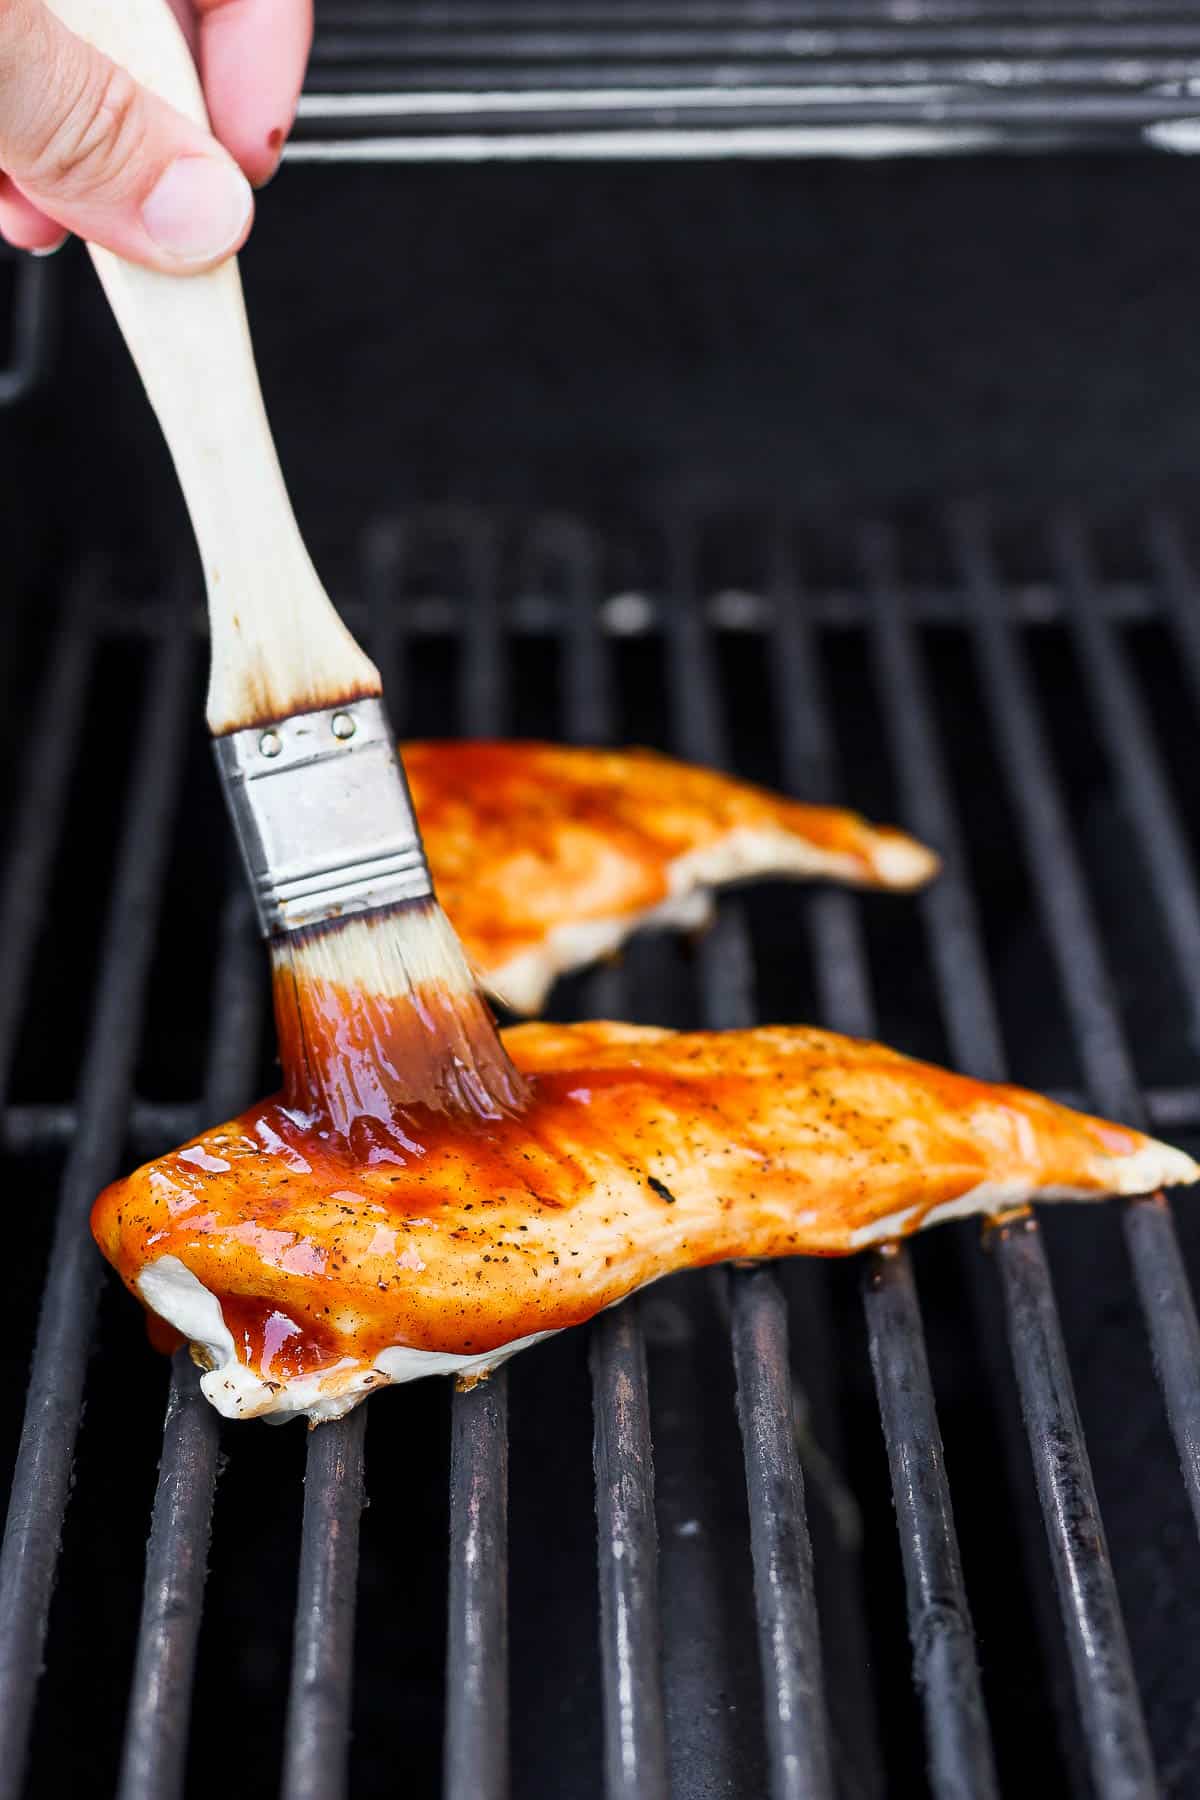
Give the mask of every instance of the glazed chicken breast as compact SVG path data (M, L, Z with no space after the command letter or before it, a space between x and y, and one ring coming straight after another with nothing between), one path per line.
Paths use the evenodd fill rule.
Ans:
M924 885L938 869L937 856L897 829L874 826L847 810L800 804L736 779L644 750L607 750L515 742L414 742L400 746L438 893L484 987L514 1012L537 1013L556 977L614 951L635 931L649 926L695 928L709 919L712 889L756 876L823 877L862 886L908 890Z
M1032 1200L1084 1200L1196 1181L1200 1168L1180 1151L1013 1087L980 1084L869 1043L815 1030L780 1028L685 1034L607 1022L569 1026L523 1025L504 1034L511 1056L530 1081L533 1100L521 1116L474 1123L434 1115L358 1120L346 1137L281 1099L266 1101L108 1188L95 1203L92 1228L103 1252L143 1304L194 1344L207 1397L227 1417L338 1417L374 1389L426 1374L486 1370L542 1336L577 1324L671 1270L729 1259L848 1253L968 1213L994 1214Z

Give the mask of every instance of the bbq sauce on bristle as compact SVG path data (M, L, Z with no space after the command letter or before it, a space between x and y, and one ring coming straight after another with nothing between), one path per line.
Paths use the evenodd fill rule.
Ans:
M348 1137L356 1120L373 1119L388 1126L407 1109L421 1107L467 1120L488 1121L521 1111L529 1098L528 1087L502 1047L492 1015L474 980L458 940L435 899L293 933L272 941L274 1003L286 1104L322 1116L339 1135Z

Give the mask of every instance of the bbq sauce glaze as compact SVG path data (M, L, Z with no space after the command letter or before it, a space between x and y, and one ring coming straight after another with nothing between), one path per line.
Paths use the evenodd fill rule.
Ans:
M663 1142L678 1143L678 1130L665 1122L720 1109L719 1081L700 1097L693 1083L637 1064L546 1070L522 1076L524 1105L518 1113L467 1114L394 1104L344 995L325 994L315 1012L328 1030L300 1037L287 981L276 977L274 998L284 1090L245 1109L220 1142L212 1136L159 1160L160 1181L187 1179L178 1204L180 1252L185 1252L199 1224L191 1198L208 1194L213 1200L212 1228L231 1240L274 1254L275 1215L296 1202L286 1183L268 1197L244 1148L253 1144L294 1170L293 1187L332 1200L348 1218L366 1209L393 1235L401 1268L411 1275L420 1252L406 1248L417 1224L459 1209L476 1216L483 1260L505 1263L528 1247L499 1230L487 1240L488 1210L516 1199L545 1220L570 1211L593 1190L595 1156L609 1143L612 1104L626 1091L635 1107L656 1094L664 1119ZM292 1288L287 1304L225 1287L212 1288L243 1364L267 1381L283 1381L333 1368L346 1354L346 1340L328 1321L343 1259L336 1249L321 1263L309 1245L298 1244L284 1254ZM127 1228L113 1261L132 1289L151 1245L157 1255L176 1254L175 1234L156 1221L145 1237ZM368 1361L398 1340L384 1282L373 1318L357 1317L354 1352ZM584 1321L598 1309L594 1285L559 1298L554 1329ZM535 1333L546 1326L537 1297L517 1315L510 1307L494 1344ZM151 1314L148 1329L155 1347L171 1352L185 1341L169 1324ZM466 1200L447 1173L469 1152L474 1200ZM645 1179L658 1211L676 1204L668 1186L649 1173ZM453 1348L469 1355L494 1346L469 1327ZM692 1251L693 1264L720 1261L730 1253L724 1242ZM368 1170L374 1178L369 1202L355 1184ZM362 1109L347 1118L346 1095L362 1096ZM547 1274L561 1264L553 1249L544 1258ZM578 1161L562 1156L564 1128ZM324 1102L331 1090L340 1098L336 1116ZM562 1264L580 1253L563 1248Z
M1038 1096L953 1075L876 1046L804 1029L683 1035L605 1024L575 1027L525 1026L505 1035L531 1096L523 1114L466 1120L418 1108L360 1114L345 1131L315 1104L303 1070L288 1070L291 1088L110 1187L92 1217L99 1244L134 1291L143 1268L173 1256L218 1300L242 1362L269 1383L353 1366L370 1371L382 1349L476 1357L535 1333L576 1324L659 1274L731 1258L843 1253L918 1230L930 1213L990 1185L990 1206L1045 1188L1100 1194L1123 1188L1114 1161L1152 1150L1159 1168L1176 1155L1124 1128L1069 1112ZM1167 1180L1195 1179L1181 1157Z
M483 997L450 995L431 983L403 995L351 992L336 983L301 978L288 962L277 960L273 972L273 1002L283 1086L281 1093L249 1107L237 1122L248 1136L289 1148L298 1166L320 1183L351 1177L357 1169L425 1157L439 1141L473 1132L486 1158L487 1126L524 1124L535 1092L509 1063ZM227 1291L218 1296L225 1322L246 1365L269 1380L311 1374L336 1361L340 1353L333 1332L311 1313L300 1322L269 1301ZM408 1103L415 1068L425 1075L433 1044L447 1063L447 1074L437 1083L444 1100L438 1109ZM496 1056L487 1060L488 1085L481 1085L462 1054L464 1029L472 1031L472 1052L494 1040ZM185 1341L175 1328L151 1313L146 1321L153 1347L171 1355Z

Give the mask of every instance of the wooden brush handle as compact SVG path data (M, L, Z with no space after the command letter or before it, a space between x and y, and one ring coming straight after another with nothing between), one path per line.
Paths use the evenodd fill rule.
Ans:
M235 258L209 273L174 277L147 270L90 245L91 255L170 448L198 541L205 577L213 645L207 719L214 734L381 691L379 673L342 624L313 569L292 512L262 401ZM208 118L193 59L165 0L48 0L66 25L130 71L138 81L207 129Z

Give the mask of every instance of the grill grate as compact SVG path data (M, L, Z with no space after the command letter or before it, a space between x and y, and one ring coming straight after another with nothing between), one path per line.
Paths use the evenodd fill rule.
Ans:
M1200 1006L1194 831L1200 800L1147 698L1141 640L1148 633L1200 699L1200 596L1182 534L1166 516L1112 539L1066 518L1015 536L964 509L931 530L866 526L821 539L785 521L501 521L474 511L405 517L368 534L361 592L345 605L384 667L397 714L443 716L448 682L465 732L556 728L581 741L655 735L676 752L898 816L945 853L944 879L917 903L936 1010L897 979L896 951L916 944L910 906L829 891L727 902L687 968L676 945L656 941L564 988L559 1008L732 1026L791 1010L795 966L810 955L817 1014L848 1032L943 1032L947 1055L979 1075L1004 1076L1013 1034L986 884L978 823L960 804L986 753L998 771L999 857L1021 862L1031 904L1020 929L1042 937L1061 999L1023 987L1035 1034L1066 1025L1059 1086L1115 1115L1200 1134L1194 1051ZM988 1645L981 1670L966 1587L979 1607L982 1567L960 1548L948 1468L967 1527L982 1496L945 1428L944 1309L964 1293L970 1333L1003 1315L1025 1433L1012 1500L1036 1614L1047 1569L1060 1605L1041 1654L1071 1673L1061 1755L1107 1798L1155 1791L1186 1792L1189 1723L1134 1664L1166 1602L1130 1586L1131 1528L1122 1516L1110 1556L1098 1494L1112 1528L1111 1458L1132 1486L1121 1429L1083 1435L1122 1346L1092 1340L1104 1293L1080 1300L1104 1214L993 1229L944 1229L923 1323L916 1281L927 1246L872 1253L846 1282L816 1263L690 1277L607 1315L590 1331L604 1793L627 1800L729 1789L790 1797L883 1791L865 1646L881 1624L860 1557L829 1525L831 1478L795 1409L850 1333L837 1299L857 1281L895 1506L912 1660L933 1794L990 1796L1019 1761L1007 1674ZM255 1085L264 1020L260 957L235 871L227 871L201 1098L135 1093L165 899L202 649L195 597L184 583L164 602L127 601L110 571L83 570L48 645L38 715L77 721L106 645L140 646L149 660L93 1006L77 1097L18 1094L3 1113L8 1155L66 1154L0 1570L0 1794L20 1793L101 1279L83 1223L95 1191L126 1161L236 1109ZM509 1437L533 1399L520 1365L452 1400L444 1782L450 1800L509 1793ZM119 1778L124 1800L182 1793L219 1460L219 1427L183 1354L173 1362ZM287 1800L346 1792L367 1409L308 1437L290 1689L279 1760ZM8 1095L39 1002L37 948L74 792L88 779L82 727L66 726L29 764L0 891L0 1066ZM738 1639L717 1564L731 1557L699 1478L711 1407L662 1372L672 1331L711 1343L711 1303L727 1317L745 1470L745 1586L752 1580L760 1681L733 1667ZM1155 1197L1123 1206L1124 1236L1191 1508L1200 1517L1200 1333L1170 1207ZM1130 975L1139 948L1103 888L1111 861L1161 937L1173 1007L1144 1035ZM1099 747L1102 855L1076 795L1042 665L1065 654L1079 683L1071 729ZM1170 1546L1176 1628L1195 1629L1196 1550L1170 1494L1155 1496ZM401 1427L405 1399L392 1395L370 1409L373 1443ZM1043 1526L1027 1530L1018 1491L1032 1469ZM1013 1391L998 1358L981 1356L1005 1409ZM142 1356L129 1405L144 1407L149 1374ZM977 681L978 705L955 704L955 682ZM224 1434L235 1461L252 1427Z

